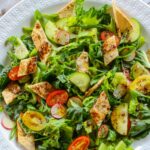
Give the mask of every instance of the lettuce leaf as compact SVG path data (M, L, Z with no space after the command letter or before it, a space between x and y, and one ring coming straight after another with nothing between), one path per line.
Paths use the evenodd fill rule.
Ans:
M40 150L43 149L57 148L63 147L62 148L64 147L62 146L66 144L69 145L70 141L71 142L73 134L73 129L72 127L68 125L69 121L70 120L62 119L58 120L53 118L51 118L47 124L45 129L44 130L42 134L47 138L46 140L42 140L42 143L39 148ZM60 140L63 144L63 145L60 145ZM36 140L38 140L37 138Z

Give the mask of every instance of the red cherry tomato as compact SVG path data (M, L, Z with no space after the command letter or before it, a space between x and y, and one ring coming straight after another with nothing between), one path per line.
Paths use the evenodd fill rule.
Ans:
M66 108L61 104L56 104L52 106L51 110L51 114L54 118L59 119L63 118L66 114Z
M70 144L70 145L68 149L69 150L87 150L90 143L90 141L89 137L85 136L81 136L77 138Z
M130 130L131 126L131 122L129 116L128 118L128 132Z
M120 42L120 38L116 36L115 37L117 48L119 46Z
M46 101L47 105L51 107L52 106L56 104L63 104L67 102L69 96L67 92L64 90L57 90L53 91L49 93L47 98Z
M104 41L108 38L114 35L115 34L109 31L103 31L102 33L101 31L100 38L103 42Z
M115 35L115 34L109 31L103 31L102 33L101 31L100 38L103 42L104 41L110 37ZM120 41L119 37L115 36L116 44L117 48L120 43Z
M15 66L17 67L13 67L8 74L9 79L13 81L15 81L21 79L23 77L18 77L19 66Z

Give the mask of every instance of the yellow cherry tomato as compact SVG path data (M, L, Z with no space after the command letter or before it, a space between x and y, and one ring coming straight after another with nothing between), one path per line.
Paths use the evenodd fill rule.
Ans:
M134 90L140 92L144 94L150 93L150 75L143 75L138 77L131 83L129 88L131 89L129 90Z
M46 121L45 117L40 113L35 111L27 111L23 114L22 119L22 120L25 126L26 126L30 129L34 131L39 131L43 129L44 129Z

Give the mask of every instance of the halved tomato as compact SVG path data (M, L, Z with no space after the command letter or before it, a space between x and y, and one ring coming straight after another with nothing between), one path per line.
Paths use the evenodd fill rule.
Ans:
M52 106L51 110L51 114L54 118L58 119L63 118L66 114L66 108L61 104L56 104Z
M77 138L70 144L70 145L68 149L69 150L87 150L90 143L90 141L89 137L85 136L81 136Z
M129 85L130 90L134 90L140 92L144 94L150 93L150 75L144 75L137 77L130 85L130 87Z
M102 33L101 31L100 38L103 42L104 41L108 38L114 35L115 34L109 31L103 31Z
M21 79L23 77L18 77L19 66L15 66L17 67L14 67L9 71L8 76L10 80L15 81Z
M69 96L67 92L64 90L57 90L53 91L49 93L47 98L46 101L47 105L51 107L52 106L56 104L63 104L67 102Z
M128 133L131 127L131 121L129 115L128 118Z
M36 111L27 111L23 114L22 119L22 120L25 126L26 126L30 129L34 131L39 131L45 128L46 120L44 116L40 113Z

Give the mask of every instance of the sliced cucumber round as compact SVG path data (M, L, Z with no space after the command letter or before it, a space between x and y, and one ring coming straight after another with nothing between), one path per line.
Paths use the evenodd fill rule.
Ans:
M47 36L51 42L56 43L54 44L64 45L68 44L70 40L70 36L69 32L68 32L64 30L58 29L55 23L54 23L50 21L46 24L45 29L45 31Z
M76 72L74 73L69 76L69 80L75 85L83 92L84 92L88 89L90 82L90 78L88 74L81 72Z
M114 108L114 109L111 114L111 122L113 127L119 134L123 135L127 135L128 133L128 105L127 103L123 103L121 104Z
M14 52L17 58L21 60L22 59L26 58L29 54L29 51L28 50L22 41L18 38L17 39L17 40L19 44L18 45L14 47Z
M131 55L128 55L128 56L124 58L124 61L128 62L133 61L134 57L135 59L136 53L137 52L133 51L129 54Z
M150 75L149 71L141 64L138 62L137 62L132 66L131 71L132 75L134 79L135 79L140 76L145 75Z
M141 28L140 24L136 19L132 18L131 21L133 26L132 30L129 31L129 40L132 42L136 41L140 36L141 32Z
M63 19L59 19L56 23L56 27L59 29L68 31L68 27L67 26L68 22L68 18L61 18Z
M46 34L49 39L50 40L55 43L55 36L58 30L56 26L53 22L50 21L49 20L45 26L45 32Z

